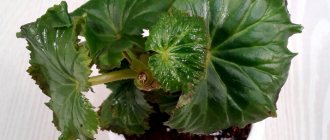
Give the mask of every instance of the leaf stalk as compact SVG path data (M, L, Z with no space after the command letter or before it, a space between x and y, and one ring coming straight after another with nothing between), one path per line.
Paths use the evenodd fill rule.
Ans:
M130 79L135 79L137 75L138 74L134 71L130 69L123 69L125 70L121 70L108 73L96 76L90 77L88 81L90 82L92 86L107 83L121 80Z

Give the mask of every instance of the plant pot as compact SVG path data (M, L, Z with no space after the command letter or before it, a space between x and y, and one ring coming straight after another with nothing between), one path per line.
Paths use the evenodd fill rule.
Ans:
M126 136L127 140L147 140L148 138L152 140L166 140L165 138L172 140L206 140L210 139L214 140L214 135L210 137L178 133L177 131L169 129L169 128L163 125L162 126L163 122L167 121L169 117L170 116L165 113L161 113L160 114L159 109L156 105L151 103L156 111L157 113L151 114L153 115L149 117L150 119L149 123L151 127L145 134L139 137L137 136ZM218 134L216 138L219 140L221 140L221 136L227 138L234 135L230 132L236 131L235 135L242 136L244 135L244 137L240 139L236 137L237 140L242 140L246 139L247 136L249 140L262 140L263 138L265 126L264 121L260 121L262 122L255 123L251 125L247 126L247 128L240 129L234 128L230 128L223 131L222 132L220 137ZM104 86L100 86L96 88L94 88L95 91L100 93L104 93L103 97L99 97L102 95L98 93L98 97L93 96L91 95L95 95L91 92L89 96L92 100L95 105L95 106L99 106L106 97L107 96L109 91ZM125 136L109 131L109 140L125 140ZM227 132L229 132L229 135L226 135ZM167 131L170 130L169 132Z
M230 140L246 140L248 137L250 133L251 128L251 124L250 124L243 128L233 127L214 133L210 135L195 135L187 133L179 133L175 130L163 125L163 122L167 121L169 117L166 113L162 113L158 112L157 113L153 113L150 117L149 124L150 122L150 129L146 131L146 133L142 135L139 136L135 135L130 136L126 135L123 136L126 137L121 139L132 140L221 140L225 139ZM111 139L112 140L120 140L117 138L113 138L113 135ZM115 134L111 132L110 136Z

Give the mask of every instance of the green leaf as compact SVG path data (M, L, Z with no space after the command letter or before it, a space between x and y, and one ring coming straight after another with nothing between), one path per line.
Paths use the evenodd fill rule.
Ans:
M149 58L149 66L153 74L164 90L171 91L186 90L190 87L199 82L205 70L205 64L206 48L208 45L207 34L205 30L204 25L203 19L196 17L190 17L189 15L179 12L173 12L168 14L161 17L158 23L153 26L150 31L150 35L146 43L146 50L155 52L156 53Z
M145 96L145 97L147 101L158 105L160 111L169 114L175 109L178 101L182 91L173 93L166 92L162 90L155 90L157 91L148 92Z
M135 86L133 80L126 80L107 84L107 87L111 89L112 91L111 95L107 98L101 106L101 108L98 113L100 117L100 124L101 128L113 131L117 133L125 134L129 135L138 134L144 134L145 130L149 129L148 120L149 115L152 113L152 109L150 105L146 101L143 96L144 93L140 92Z
M150 0L90 0L71 14L74 16L80 16L86 13L86 27L85 36L88 43L91 54L101 70L110 70L120 66L120 61L124 58L122 54L123 49L132 47L134 45L139 46L143 49L143 44L139 44L145 40L141 37L142 29L147 29L157 21L160 15L171 7L173 0L160 1ZM109 58L108 54L112 54ZM122 43L118 43L119 40Z
M42 73L42 66L38 65L40 64L34 63L32 62L34 61L30 61L31 66L29 67L27 71L36 82L37 85L39 85L39 87L45 95L50 96L49 93L49 86L46 79L47 79ZM31 46L30 44L27 48L31 51L32 51ZM31 53L31 58L35 57L34 55L33 57L34 53Z
M212 43L209 47L211 51L206 61L208 66L205 80L196 86L190 103L174 111L167 125L180 131L200 134L211 133L232 126L244 126L247 124L259 121L270 116L276 116L276 101L281 88L287 78L291 60L295 55L286 48L288 37L293 34L301 31L301 26L292 24L289 17L284 0L248 0L244 1L240 0L184 0L175 2L175 7L194 15L204 16L205 24L209 27L210 39Z
M100 72L111 70L115 67L120 67L121 62L124 57L123 58L122 51L125 50L127 48L131 48L133 44L128 41L126 40L128 39L121 39L117 41L115 41L110 45L115 46L116 46L116 48L110 47L105 48L102 53L99 54L98 59L98 68L102 70L104 70Z
M60 5L56 5L48 10L47 13L40 18L35 22L22 26L21 31L17 36L25 38L28 41L31 52L31 58L30 62L31 66L28 70L33 77L38 71L38 78L33 78L42 85L47 85L45 90L43 90L51 98L47 106L54 111L54 123L56 126L62 133L59 139L64 140L73 140L80 139L82 140L93 139L93 136L96 132L98 123L96 114L93 110L93 107L81 93L83 91L87 91L89 87L88 78L91 72L89 67L91 60L88 56L88 52L85 48L77 46L77 29L76 20L71 21L71 20L67 12L67 5L64 1Z

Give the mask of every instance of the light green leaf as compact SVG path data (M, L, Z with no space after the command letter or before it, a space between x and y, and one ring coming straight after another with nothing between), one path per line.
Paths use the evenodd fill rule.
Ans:
M122 54L123 49L132 47L134 45L143 48L143 44L139 44L145 40L141 37L142 29L147 29L156 22L161 14L169 9L173 2L173 0L160 1L152 0L91 0L72 13L73 16L80 16L86 13L86 27L85 36L92 56L101 70L110 70L120 66L120 61L124 58ZM111 57L107 57L108 54L113 54ZM116 43L120 40L121 44ZM124 47L119 45L124 44Z
M211 133L232 126L245 126L246 124L256 122L268 117L276 115L276 103L280 90L287 78L291 60L295 55L286 48L288 37L293 34L301 31L301 26L292 24L289 17L284 0L248 0L244 1L240 0L183 0L175 3L175 7L194 15L204 16L205 24L209 29L211 44L209 48L211 51L206 61L208 66L207 70L206 77L195 89L194 94L190 103L174 111L167 125L180 131L200 134Z
M143 96L144 93L140 92L135 86L133 80L127 80L123 81L119 81L114 83L109 83L107 87L111 89L112 91L111 95L107 98L101 106L101 108L98 112L100 116L100 124L101 128L113 131L117 133L125 134L129 135L138 134L143 134L149 127L148 122L148 118L152 110L151 106L147 103Z
M149 66L152 72L156 79L160 84L163 89L169 91L187 90L195 84L199 82L205 70L205 58L207 51L208 42L204 24L203 19L196 17L191 17L185 13L177 12L173 12L168 14L161 17L158 23L153 26L150 31L150 35L146 43L146 50L155 52L156 53L149 58Z
M64 140L73 140L80 139L82 140L93 139L93 136L96 132L98 123L96 114L93 110L93 107L81 93L83 91L87 91L89 87L88 78L91 72L89 67L91 60L88 56L88 51L82 47L78 47L77 43L76 20L71 21L71 20L67 12L67 5L64 1L60 5L56 5L48 10L47 13L40 18L35 22L22 26L21 31L17 36L25 38L28 41L31 52L31 58L29 71L32 77L38 75L35 79L38 83L44 84L46 89L43 90L51 98L47 106L54 111L54 123L62 134L59 139Z

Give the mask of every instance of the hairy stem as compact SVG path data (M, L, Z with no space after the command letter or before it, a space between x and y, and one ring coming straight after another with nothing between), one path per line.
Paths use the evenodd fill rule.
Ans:
M111 82L115 81L128 79L132 79L136 78L137 74L136 72L130 69L123 69L125 70L121 70L108 73L92 77L90 77L88 81L90 82L92 86Z

